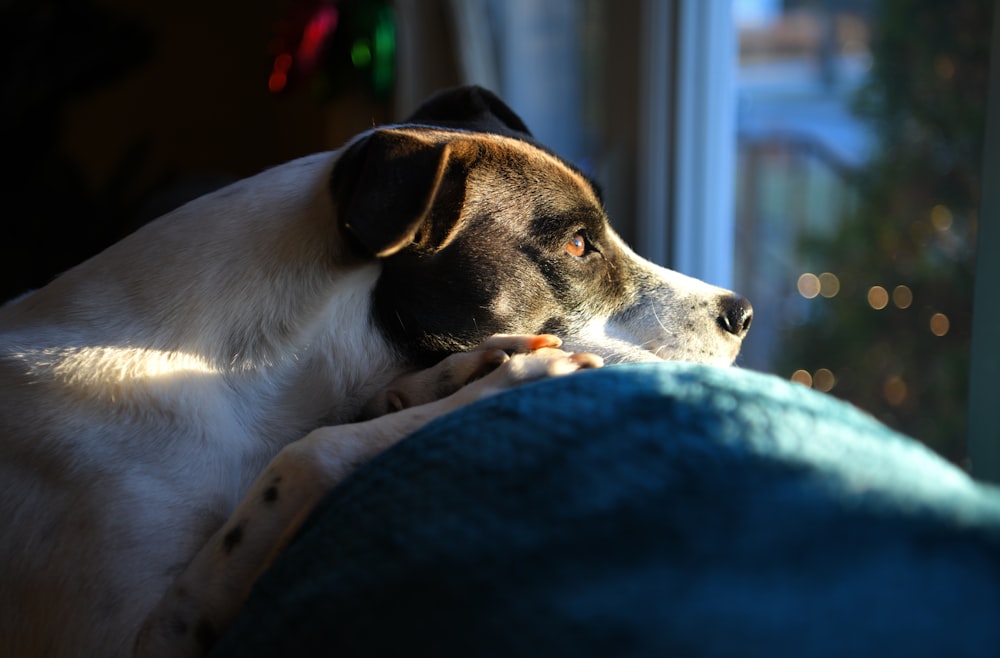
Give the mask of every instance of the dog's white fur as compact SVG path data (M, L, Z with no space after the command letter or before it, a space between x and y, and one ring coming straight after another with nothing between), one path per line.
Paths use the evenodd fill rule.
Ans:
M42 288L0 308L0 589L0 656L131 656L137 631L149 617L139 650L146 655L198 655L238 606L248 587L322 492L363 462L430 419L489 392L526 380L597 365L521 337L486 345L478 356L450 364L466 374L497 356L497 350L535 352L535 358L514 358L486 378L448 398L360 424L348 424L364 405L403 373L401 357L372 324L370 293L381 271L378 261L357 262L331 234L332 203L327 183L338 153L310 156L268 171L197 200L146 227ZM280 479L282 511L249 527L244 522ZM613 335L618 329L595 326L588 344L614 343L630 350L652 337ZM249 548L222 566L221 548L233 541ZM739 341L717 359L731 363ZM170 639L170 627L184 640Z

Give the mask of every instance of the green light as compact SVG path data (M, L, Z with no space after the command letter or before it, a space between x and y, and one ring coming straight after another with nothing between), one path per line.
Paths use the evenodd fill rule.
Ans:
M356 68L364 68L370 65L372 58L371 48L367 39L361 38L354 42L351 49L351 61Z
M377 94L384 96L391 93L394 79L395 68L396 34L394 13L390 7L383 7L378 13L374 33L374 58L372 76L373 86Z

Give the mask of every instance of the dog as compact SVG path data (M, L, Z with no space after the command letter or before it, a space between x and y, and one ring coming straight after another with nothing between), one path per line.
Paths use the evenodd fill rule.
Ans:
M619 362L677 359L731 365L753 318L749 302L737 295L654 265L635 255L609 227L598 189L582 172L536 142L520 118L493 94L478 87L442 91L404 123L368 129L338 150L291 161L186 204L0 310L0 656L197 656L206 653L242 604L255 579L284 547L321 496L358 467L436 417L520 383Z

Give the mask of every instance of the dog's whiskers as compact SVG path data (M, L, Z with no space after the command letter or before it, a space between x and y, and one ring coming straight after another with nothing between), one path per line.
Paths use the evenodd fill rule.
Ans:
M666 324L662 321L656 311L655 306L650 306L653 316L656 321L658 325L665 334L670 336L674 336L675 332L668 328Z

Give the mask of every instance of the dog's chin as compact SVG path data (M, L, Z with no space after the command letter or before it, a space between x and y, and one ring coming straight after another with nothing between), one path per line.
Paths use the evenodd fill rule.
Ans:
M662 362L668 360L659 356L654 352L640 348L636 348L625 353L620 353L604 356L605 364L645 363L650 362Z
M643 363L673 361L696 363L721 367L727 367L733 365L739 352L737 350L730 354L720 354L699 352L695 353L665 349L654 351L637 346L607 352L597 349L590 350L602 356L606 365L634 363Z

